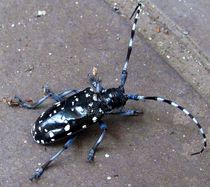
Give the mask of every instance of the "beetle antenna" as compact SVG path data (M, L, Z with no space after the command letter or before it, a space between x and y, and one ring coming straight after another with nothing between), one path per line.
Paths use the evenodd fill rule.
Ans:
M139 15L142 10L142 4L140 3L138 3L137 7L136 7L131 16L130 18L131 20L134 15L135 15L134 21L131 31L131 35L128 47L125 63L122 71L121 78L121 84L120 86L123 90L127 77L127 68L130 57L132 51L132 47L135 33L136 25L139 18ZM136 12L136 16L135 14Z
M191 154L191 155L195 155L200 154L205 150L207 146L207 142L206 135L204 132L203 128L202 127L195 117L186 109L175 102L167 99L162 98L162 97L153 96L149 96L133 95L128 95L128 99L131 100L142 100L142 101L146 100L150 100L162 102L166 103L174 107L179 109L180 110L185 114L191 118L192 120L199 129L201 136L202 134L203 140L203 146L201 150L197 152Z

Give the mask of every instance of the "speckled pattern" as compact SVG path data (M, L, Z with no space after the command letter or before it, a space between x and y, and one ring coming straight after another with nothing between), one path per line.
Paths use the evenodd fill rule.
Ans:
M32 125L38 116L53 103L49 100L42 108L35 110L29 110L9 107L0 103L0 138L0 186L10 187L45 186L60 186L64 187L71 186L100 187L145 186L210 186L209 148L202 155L191 157L190 153L197 151L200 147L200 136L198 130L188 118L179 111L167 105L151 102L130 102L127 106L132 109L144 109L144 115L135 117L110 116L104 120L108 125L107 134L95 157L95 162L91 164L86 162L87 152L94 143L99 134L98 127L91 128L76 139L75 144L56 161L37 183L32 183L28 180L33 173L38 163L42 163L59 150L62 144L58 144L51 146L42 146L34 142L30 132ZM102 1L95 0L91 1L77 1L57 0L35 1L31 2L24 0L1 0L0 5L0 73L1 80L0 89L0 97L19 95L24 98L39 99L42 95L41 86L47 82L54 92L59 92L65 89L76 88L82 89L88 86L87 74L92 72L92 67L96 66L106 88L119 85L120 76L127 49L132 23L126 18L121 17ZM209 129L210 120L209 116L210 110L205 100L196 92L170 67L157 54L140 36L135 38L134 46L128 69L128 79L125 88L127 92L138 93L142 95L153 95L166 96L184 106L198 118L207 133L207 141L209 141ZM47 15L36 17L38 10L45 10Z

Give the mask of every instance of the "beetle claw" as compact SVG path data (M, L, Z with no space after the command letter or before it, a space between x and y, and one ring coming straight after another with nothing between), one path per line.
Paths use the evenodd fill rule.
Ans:
M31 177L30 178L31 181L36 180L38 180L43 173L44 172L43 168L37 168L33 176Z
M89 162L90 162L94 160L95 151L92 149L91 148L88 154L87 159Z

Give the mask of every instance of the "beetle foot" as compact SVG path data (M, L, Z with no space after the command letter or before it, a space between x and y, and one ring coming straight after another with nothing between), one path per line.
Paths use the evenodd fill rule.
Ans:
M44 170L43 168L37 168L33 176L31 177L30 178L31 181L36 180L38 180L42 174L43 174Z
M94 160L95 151L92 149L91 148L88 154L87 159L89 162L90 162Z

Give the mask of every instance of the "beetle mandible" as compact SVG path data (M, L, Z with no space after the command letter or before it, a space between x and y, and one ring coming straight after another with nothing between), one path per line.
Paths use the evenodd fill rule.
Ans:
M31 132L34 140L38 143L43 145L54 143L65 138L66 141L61 150L59 151L46 162L38 168L30 179L31 181L39 179L42 174L52 161L59 157L62 152L70 147L78 133L92 125L98 123L101 130L101 133L96 142L89 151L87 158L89 161L93 161L96 150L104 138L107 128L106 124L102 119L103 115L114 114L118 114L126 116L134 116L139 114L141 112L134 110L128 110L122 109L128 100L143 101L148 100L152 100L166 103L178 109L191 118L198 128L203 138L203 146L200 151L192 154L193 155L199 154L203 152L207 145L206 136L201 126L195 117L187 110L173 101L155 96L144 96L137 94L125 94L124 86L127 78L127 69L132 49L136 26L138 20L142 9L142 3L138 3L130 18L134 17L134 19L125 62L121 76L121 82L119 87L106 89L102 86L101 81L95 76L90 77L91 87L86 88L83 90L69 90L56 94L51 91L46 85L44 88L45 96L33 104L23 101L20 97L16 96L14 97L20 106L29 109L33 109L37 107L50 97L57 102L51 107L40 115L32 127Z

